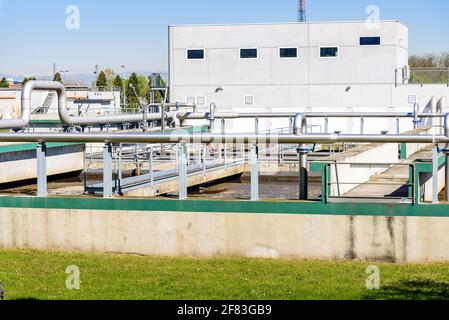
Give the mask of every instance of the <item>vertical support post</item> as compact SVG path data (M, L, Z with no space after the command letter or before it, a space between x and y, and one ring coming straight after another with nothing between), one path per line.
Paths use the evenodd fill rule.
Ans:
M211 103L210 108L209 118L210 126L210 133L214 133L215 127L214 129L215 123L215 119L216 107L215 103Z
M364 117L361 117L360 120L360 134L362 134L363 136L364 132L364 121L365 123Z
M47 184L47 165L46 161L47 151L46 144L43 142L39 142L41 143L38 143L36 148L37 162L37 196L40 197L47 197L48 193Z
M258 161L259 163L258 156L258 147L256 143L253 143L251 147L250 163L251 165L251 201L255 201L259 200L259 174Z
M299 157L299 196L300 200L308 200L308 175L307 160L307 156L310 151L305 144L301 144L298 149ZM307 126L307 120L305 114L297 114L295 118L294 127L294 135L302 135L306 134Z
M292 117L290 117L289 120L289 133L293 133L294 118Z
M226 122L225 118L222 118L221 123L221 134L224 135L225 133L225 127L226 123L225 120Z
M112 144L108 143L104 144L103 153L103 197L106 198L111 198L113 195L112 171Z
M183 200L187 199L188 195L187 186L187 155L186 144L182 142L179 146L178 151L179 152L178 157L179 179L179 200Z
M396 119L396 134L399 135L400 133L400 119L398 116Z
M328 134L329 132L329 118L327 117L325 117L325 134Z
M257 135L259 132L259 119L257 116L255 119L255 134Z
M437 204L439 201L439 194L438 190L439 184L439 163L438 159L439 159L438 155L439 155L438 145L435 145L432 150L432 166L433 170L432 177L432 203Z
M116 193L117 195L120 194L123 177L123 144L120 143L119 145L118 162L118 183Z
M207 158L206 154L207 150L207 145L203 145L203 155L202 153L203 160L202 158L203 164L203 176L206 177L207 166L206 163Z
M154 188L154 159L153 150L154 149L150 148L150 180L151 188Z
M445 166L445 181L446 179L445 188L445 197L446 201L449 201L449 142L445 147L444 151L446 159ZM444 120L444 125L445 135L448 139L449 137L449 113L446 113Z
M414 120L413 118L414 127L415 131L418 127L418 123L419 125L420 121L418 117L419 113L419 105L416 103L415 103L413 108L413 112Z

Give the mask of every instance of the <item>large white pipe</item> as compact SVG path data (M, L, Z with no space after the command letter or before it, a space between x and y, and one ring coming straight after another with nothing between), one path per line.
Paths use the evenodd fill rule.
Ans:
M24 86L22 91L21 98L21 115L20 119L0 120L0 129L5 129L20 130L28 126L30 121L31 113L31 93L35 90L42 90L47 89L47 84L39 81L28 81Z
M111 124L131 122L137 122L147 120L160 120L162 115L156 114L150 114L146 116L142 113L138 114L112 116L82 117L70 116L68 112L67 105L66 89L60 82L50 81L28 81L25 85L22 91L22 96L21 119L7 120L0 121L0 129L23 129L29 125L31 113L31 93L36 90L56 91L58 96L58 111L60 119L65 126L74 126ZM167 113L168 118L172 119L175 117L175 113Z
M440 114L445 114L447 105L447 98L444 96L439 99L437 106L437 113ZM439 123L441 130L440 129L440 134L443 134L444 132L444 122L443 118L440 118Z

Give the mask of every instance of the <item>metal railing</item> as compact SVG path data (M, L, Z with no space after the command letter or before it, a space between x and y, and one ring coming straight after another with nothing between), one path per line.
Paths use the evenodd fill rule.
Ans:
M410 76L409 83L412 84L449 84L449 68L411 68L410 72Z

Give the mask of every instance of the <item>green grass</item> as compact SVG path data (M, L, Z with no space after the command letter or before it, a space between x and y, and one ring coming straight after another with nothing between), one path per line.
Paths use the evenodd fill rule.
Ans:
M100 299L182 299L246 299L250 300L279 299L428 299L449 299L449 264L408 265L376 264L381 270L382 286L380 290L371 291L366 289L365 282L368 276L365 272L367 267L375 263L247 259L199 259L146 257L110 254L106 255L10 250L0 249L0 280L5 288L7 300ZM77 265L81 271L81 291L70 291L65 288L66 275L65 270L70 265Z

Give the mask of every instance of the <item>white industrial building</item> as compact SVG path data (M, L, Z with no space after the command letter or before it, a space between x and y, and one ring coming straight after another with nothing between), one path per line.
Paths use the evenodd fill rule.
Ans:
M382 21L377 23L357 22L329 22L297 23L169 26L169 77L171 102L194 102L201 108L208 109L210 103L216 103L220 112L406 112L411 112L415 102L419 103L422 111L427 107L432 96L449 96L449 86L441 84L416 85L408 84L408 27L397 21ZM360 129L357 120L349 119L331 123L331 129L356 132ZM394 131L395 121L386 120L382 123L373 118L371 125L367 122L367 131L378 132L382 130ZM287 123L276 120L265 120L260 123L266 129L286 127ZM404 119L403 131L412 128L410 121ZM241 131L243 122L238 123L238 129L235 122L229 128ZM249 132L254 127L247 122ZM313 121L319 125L320 120Z

